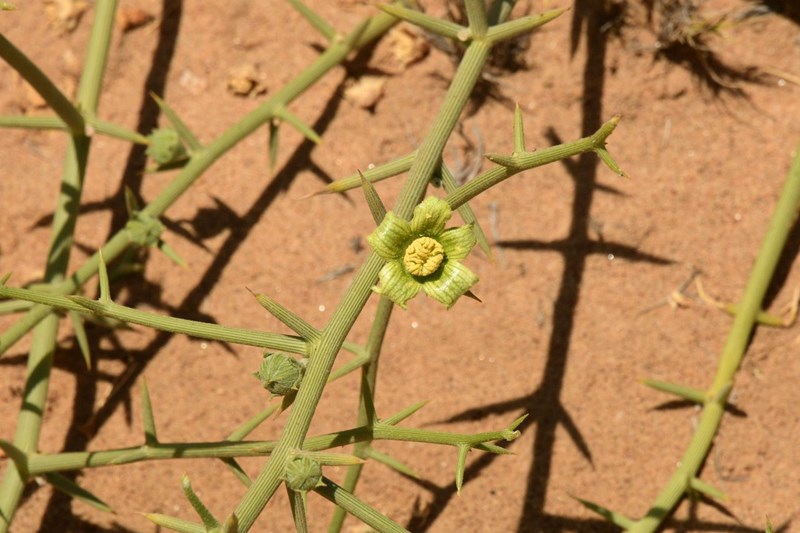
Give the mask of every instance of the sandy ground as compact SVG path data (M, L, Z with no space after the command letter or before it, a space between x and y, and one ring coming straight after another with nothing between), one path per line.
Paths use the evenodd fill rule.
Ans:
M656 38L638 1L626 13L583 0L566 14L534 35L521 55L527 66L514 72L495 71L499 98L488 97L467 116L445 157L456 168L475 161L477 145L489 152L511 152L513 101L522 106L529 147L542 147L591 133L615 113L624 117L608 146L631 179L619 178L589 155L524 173L476 198L471 204L495 246L493 262L477 251L466 262L482 279L474 289L484 303L465 300L449 311L422 297L395 313L386 339L376 404L383 417L419 400L432 401L406 425L469 432L499 429L525 412L530 414L510 456L470 455L464 492L457 497L454 485L455 450L449 448L384 442L377 447L407 462L425 481L414 481L377 464L368 464L357 494L412 531L614 531L569 496L584 497L636 518L646 511L687 446L699 413L639 384L646 377L708 387L732 319L700 302L693 284L686 285L681 306L668 305L696 272L710 293L727 302L739 299L800 135L798 18L771 13L740 20L709 41L717 59L739 72L760 69L758 81L738 81L738 88L709 85L706 67L654 55ZM337 178L408 153L425 134L454 70L452 57L437 49L404 70L387 40L365 60L335 70L291 107L325 139L316 147L284 128L276 171L269 172L265 129L226 154L168 213L166 239L191 266L183 271L157 253L149 258L144 274L114 284L114 297L125 304L172 315L270 331L286 331L252 299L245 287L271 295L318 326L325 325L364 256L365 236L375 227L360 193L302 199ZM146 377L162 440L217 440L264 407L268 397L251 376L261 357L259 350L149 332L142 328L113 335L92 327L95 369L86 372L66 321L60 339L40 447L42 451L99 450L142 443L139 386ZM226 87L231 66L253 64L268 95L275 92L314 58L322 41L285 2L197 2L134 0L120 3L155 15L155 22L114 37L99 116L145 133L160 121L147 92L161 93L205 142L212 139L263 99L232 96ZM758 329L732 392L738 415L727 415L701 477L730 495L723 505L684 501L668 522L667 531L762 531L766 515L786 532L800 529L800 430L796 384L800 379L800 329ZM12 531L157 531L139 512L158 512L195 518L178 485L185 471L205 502L220 517L231 511L245 490L218 460L176 460L83 471L76 479L116 509L110 516L35 484L26 492ZM50 237L48 226L66 143L61 132L5 130L1 150L0 269L17 285L39 279ZM174 174L143 174L144 153L120 141L97 136L93 143L72 265L78 265L124 222L123 183L151 200ZM43 4L20 2L20 11L0 15L0 30L68 91L75 87L93 14L91 7L72 33L49 24ZM12 440L23 384L29 336L0 360L0 437ZM355 421L358 379L354 376L329 386L311 430L315 434L351 427ZM778 313L800 281L795 262L800 236L796 227L765 306ZM43 113L8 67L0 64L0 114ZM384 76L384 93L371 111L341 98L348 76ZM312 3L336 28L347 30L374 8L352 1ZM279 532L293 529L283 493L264 512L254 530ZM733 0L704 3L704 14L741 14L755 3ZM332 506L311 495L312 531L323 531ZM363 342L376 301L372 298L350 339ZM277 436L286 415L265 423L252 437L266 440ZM392 205L402 183L397 179L378 185L386 204ZM251 474L259 472L264 459L241 461ZM535 0L532 11L569 3ZM359 522L347 520L346 531L367 531ZM706 60L717 76L724 68Z

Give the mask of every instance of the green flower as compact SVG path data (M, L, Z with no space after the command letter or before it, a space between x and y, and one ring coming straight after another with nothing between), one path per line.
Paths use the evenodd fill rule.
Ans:
M421 290L449 308L478 281L478 277L460 262L467 256L476 242L471 224L445 230L445 225L452 215L452 211L447 202L435 197L429 197L416 207L411 222L407 221L389 211L375 231L368 236L368 240L374 251L387 262L379 274L380 286L372 287L375 292L385 295L401 307L406 309L406 303Z

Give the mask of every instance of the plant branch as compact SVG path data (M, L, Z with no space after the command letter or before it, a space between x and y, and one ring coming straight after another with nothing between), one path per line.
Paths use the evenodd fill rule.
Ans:
M727 340L722 352L716 374L706 397L700 421L685 453L678 463L678 467L645 516L634 524L630 531L637 533L653 532L658 528L669 513L685 495L690 486L690 481L696 477L711 447L720 425L730 391L744 355L767 289L772 277L792 226L795 222L800 201L800 149L798 149L751 273Z
M60 282L66 276L76 221L79 213L81 195L91 140L85 135L83 119L77 120L71 107L65 107L63 96L42 73L31 64L22 62L23 74L45 98L64 121L70 125L71 135L68 143L60 189L53 217L51 241L45 268L44 281L48 283ZM38 325L34 334L27 364L25 389L13 444L25 453L35 452L37 449L53 360L59 321L56 315L46 313L47 318ZM78 89L78 104L84 113L93 115L96 109L112 33L116 0L97 1L95 18L90 37L90 43L82 77ZM28 476L14 465L9 465L0 487L0 533L7 532L17 508ZM9 50L4 44L10 44L0 35L0 49ZM15 56L13 50L11 55L18 60L26 58L20 54Z

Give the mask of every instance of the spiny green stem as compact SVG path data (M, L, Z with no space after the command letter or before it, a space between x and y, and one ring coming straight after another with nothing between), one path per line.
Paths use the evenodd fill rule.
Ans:
M67 272L73 235L80 204L80 199L91 140L85 136L83 118L77 119L73 113L74 107L64 107L63 97L46 77L31 64L26 64L21 72L48 101L63 120L70 125L71 135L68 144L60 190L53 216L51 242L46 264L44 279L47 284L62 281ZM26 386L13 444L25 453L33 452L37 449L44 408L47 396L59 321L57 316L50 314L37 327L33 337L26 373ZM87 56L77 95L78 107L92 117L96 110L112 32L116 0L106 0L97 3ZM16 511L26 480L16 466L9 464L0 487L0 533L6 533ZM0 35L0 49L6 50L6 40ZM16 54L16 60L28 60Z
M689 480L695 478L709 451L721 422L729 392L745 352L765 294L795 219L800 201L800 149L798 149L768 228L760 251L752 270L725 346L698 425L693 437L676 470L646 515L631 528L631 532L640 533L653 532L658 528L666 516L685 494Z
M456 209L468 201L497 184L522 171L545 165L586 152L595 151L600 147L604 146L606 140L614 130L619 122L620 118L616 116L604 124L593 135L568 143L558 145L541 150L508 156L497 156L490 154L486 156L495 162L502 162L500 166L495 167L481 174L460 187L453 193L448 195L444 198L452 208Z
M90 312L94 314L144 326L159 330L182 334L203 339L228 342L301 354L307 353L306 342L302 339L285 335L264 332L242 328L237 328L197 321L159 315L117 304L113 302L103 303L78 296L65 297L24 289L0 287L0 296L18 298L36 302L40 304L73 311Z
M239 517L241 530L248 531L256 518L280 484L291 449L300 448L320 398L337 353L341 344L370 295L372 286L384 261L374 253L370 253L339 306L336 310L330 323L323 331L320 341L310 355L310 360L301 386L278 445L271 458L236 509L235 514Z
M28 453L27 466L30 475L38 475L46 473L126 464L148 460L161 460L191 458L225 458L266 456L271 454L278 445L278 441L236 441L227 440L216 442L157 443L109 450L82 452L66 452L51 454ZM412 428L402 428L381 423L375 426L366 425L333 433L306 438L302 449L311 453L348 445L381 440L400 441L452 446L466 446L477 448L482 444L514 437L507 429L473 434L463 434Z
M410 219L415 207L420 201L431 177L440 164L442 151L463 109L467 103L491 48L487 43L477 40L472 42L466 51L446 95L444 103L435 117L432 127L419 149L410 170L409 176L392 211L401 218Z
M359 398L358 425L369 426L373 421L369 419L364 399L366 395L371 395L374 401L380 356L384 338L391 316L394 305L392 301L382 296L379 301L367 343L368 363L364 365ZM350 493L354 493L364 465L354 465L348 469L343 485L344 490ZM341 530L345 517L345 509L336 507L328 529L329 533L337 533ZM366 457L371 441L355 444L353 452L357 457Z
M291 450L299 447L307 432L339 348L366 302L372 285L383 262L375 253L371 253L358 273L328 325L323 331L319 344L314 347L304 379L278 445L266 467L260 474L236 509L235 514L239 517L242 530L247 532L278 486ZM472 91L492 45L476 38L468 47L431 129L419 149L394 210L398 216L409 219L415 207L421 199L432 175L441 163L441 153Z
M384 261L373 252L368 256L322 334L319 344L314 347L305 376L277 447L269 461L237 507L235 513L239 518L241 531L248 531L261 511L279 486L291 449L300 448L305 437L340 347L371 294L371 288ZM442 150L480 74L481 69L488 55L489 47L480 41L474 41L467 50L430 132L420 147L395 209L397 215L409 219L414 208L422 197L430 178L440 163Z

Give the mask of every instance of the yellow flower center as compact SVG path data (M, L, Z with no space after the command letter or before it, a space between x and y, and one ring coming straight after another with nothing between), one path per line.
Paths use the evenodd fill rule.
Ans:
M427 276L437 271L445 257L444 250L441 244L433 238L427 237L419 237L408 246L405 253L403 261L406 268L409 273L416 276Z

